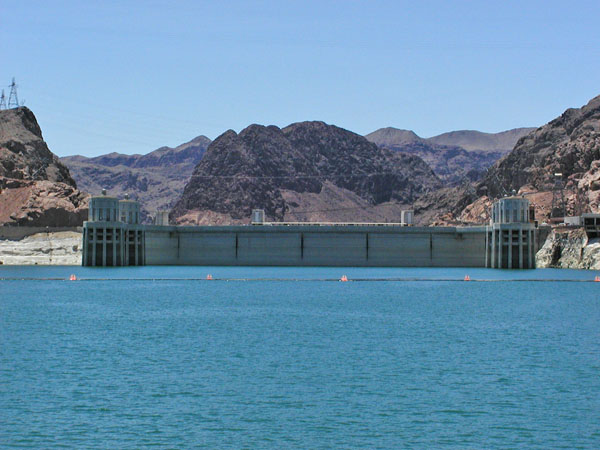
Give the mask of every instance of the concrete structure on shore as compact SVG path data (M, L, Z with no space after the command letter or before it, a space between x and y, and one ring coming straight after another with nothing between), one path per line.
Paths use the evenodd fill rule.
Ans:
M145 265L144 226L139 225L139 203L128 199L120 201L116 198L106 196L105 190L102 195L90 198L89 215L89 220L84 222L83 233L83 243L82 266L114 266Z
M535 257L537 250L537 229L530 211L529 202L525 197L504 197L493 204L490 225L486 230L486 245L485 266L493 268L520 269L530 269L535 268Z
M513 202L502 198L498 215L493 215L498 221L487 227L408 227L413 215L407 213L404 223L270 223L264 221L264 214L259 210L253 211L251 224L232 226L190 226L140 225L136 214L130 218L129 213L138 210L132 201L120 202L116 199L104 195L90 199L90 220L84 223L82 265L87 266L171 265L246 265L269 266L450 267L534 268L535 246L535 232L533 223L521 221L529 206L518 202L518 217L514 215ZM117 217L127 220L114 220L113 210L119 210ZM164 223L164 216L155 222Z
M600 237L600 214L586 213L581 215L581 221L585 229L586 233L589 238L596 238Z

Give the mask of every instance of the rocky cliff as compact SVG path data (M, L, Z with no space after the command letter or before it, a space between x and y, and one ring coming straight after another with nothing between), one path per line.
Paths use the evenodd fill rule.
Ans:
M588 239L583 229L578 229L574 230L554 230L548 237L544 245L538 252L536 256L536 267L541 268L555 267L558 268L585 269L600 270L600 240L596 239Z
M0 224L27 226L79 226L87 216L87 196L76 188L76 184L68 170L49 149L42 136L41 130L34 115L27 107L18 108L0 111Z
M417 155L430 165L436 174L444 181L452 185L456 185L466 181L477 181L483 174L486 169L512 149L517 140L532 129L528 128L522 128L494 134L475 131L458 131L447 133L427 139L421 138L412 131L393 128L383 128L366 135L367 139L381 147L406 153Z
M0 110L0 177L24 180L44 180L63 183L76 188L76 185L68 170L50 150L43 139L41 130L32 111L25 107L13 108L15 109Z
M440 181L420 158L380 148L355 133L321 122L301 122L282 129L275 126L251 125L238 134L231 130L218 137L208 148L206 154L195 169L190 181L172 211L172 218L181 223L247 223L253 208L264 208L269 220L282 221L398 221L401 205L409 205L425 192L441 187Z
M87 220L89 196L68 184L48 181L35 181L0 178L0 224L23 226L39 226L60 227L65 226L69 227L82 225L84 220Z
M200 136L175 148L163 147L144 155L131 155L112 153L96 157L72 156L61 158L62 162L68 166L79 187L87 192L95 194L106 188L109 195L123 197L126 193L141 202L142 220L148 222L157 210L170 209L180 196L196 165L200 160L211 141L206 136Z

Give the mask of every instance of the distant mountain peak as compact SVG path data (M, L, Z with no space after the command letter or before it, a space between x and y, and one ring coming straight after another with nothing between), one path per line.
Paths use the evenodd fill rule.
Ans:
M503 154L507 153L512 150L520 138L528 134L536 128L525 127L523 128L516 128L496 133L488 133L475 130L457 130L441 134L427 139L429 142L440 145L458 146L463 148L468 151L484 151L499 152Z
M390 147L410 144L423 141L424 140L411 130L401 129L390 127L385 127L368 134L365 137L370 141L382 147Z
M484 171L502 156L510 151L518 140L533 129L521 128L493 134L470 130L460 130L447 133L427 139L422 138L412 131L386 127L366 135L367 139L381 147L404 153L417 155L430 165L434 171L442 180L451 185L461 184L465 181L474 181L481 177Z
M190 141L187 143L194 143L205 142L210 143L211 141L207 136L203 135L200 135L194 138Z

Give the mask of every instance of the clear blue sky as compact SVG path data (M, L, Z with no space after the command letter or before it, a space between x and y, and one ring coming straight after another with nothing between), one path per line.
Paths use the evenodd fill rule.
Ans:
M475 129L492 132L516 127L542 125L570 107L578 107L600 93L600 2L596 1L338 1L125 1L22 1L0 0L0 84L8 85L12 76L17 78L20 96L37 116L49 146L57 155L82 154L90 156L110 152L145 153L163 145L175 146L203 133L213 139L229 128L239 131L251 123L284 125L301 120L323 120L362 134L387 126L410 129L425 137L456 129Z

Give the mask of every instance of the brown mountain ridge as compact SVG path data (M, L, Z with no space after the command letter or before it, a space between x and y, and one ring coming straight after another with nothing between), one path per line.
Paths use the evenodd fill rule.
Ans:
M428 138L421 138L412 131L386 127L364 136L369 140L381 147L405 153L417 155L430 165L438 177L450 185L456 185L466 182L478 180L483 175L485 170L504 155L510 152L519 139L535 128L520 128L497 133L486 133L470 130L455 131Z
M199 136L175 148L163 147L144 155L137 154L129 155L115 152L91 158L77 155L60 158L62 162L67 165L81 189L97 195L103 188L110 194L121 198L126 194L140 201L142 221L149 222L157 210L168 210L182 193L196 165L200 160L211 141L205 136Z
M335 126L313 121L292 124L282 129L275 126L251 125L239 133L229 130L211 143L172 212L172 218L179 223L248 223L252 208L263 208L269 221L399 221L401 208L409 205L425 192L441 188L441 183L425 162L418 157L381 148L359 135Z
M471 189L458 195L456 205L469 204L466 208L452 211L454 217L462 221L473 221L472 211L478 209L477 204L489 203L491 198L496 198L513 192L518 192L528 196L536 208L539 221L548 220L551 214L552 190L556 174L561 174L566 200L566 215L576 215L582 212L600 212L600 96L597 96L580 108L569 108L560 116L520 139L513 150L493 165L482 179L473 185Z

